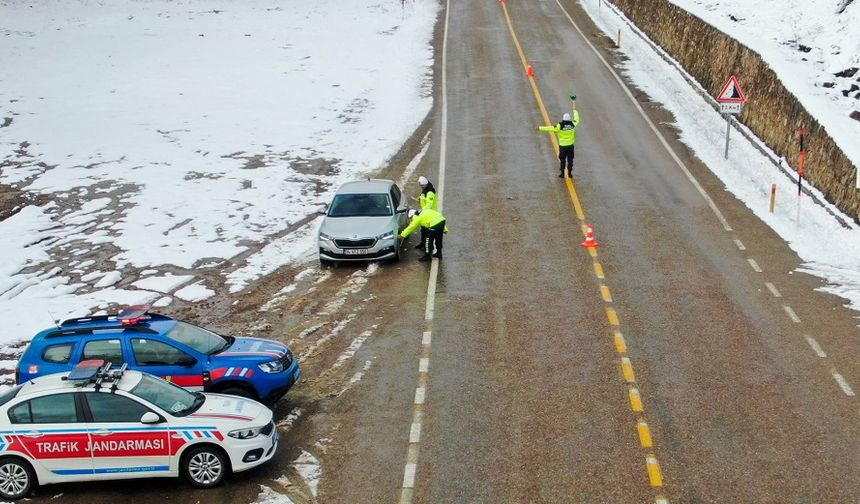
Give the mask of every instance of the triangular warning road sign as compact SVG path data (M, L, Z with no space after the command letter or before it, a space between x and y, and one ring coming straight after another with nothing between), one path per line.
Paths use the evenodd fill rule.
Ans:
M721 102L729 102L742 103L747 101L736 77L732 75L717 97L717 100Z

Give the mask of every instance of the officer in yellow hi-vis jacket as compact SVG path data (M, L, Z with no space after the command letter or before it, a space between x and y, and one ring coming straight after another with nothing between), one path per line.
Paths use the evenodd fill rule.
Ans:
M400 234L400 239L405 239L419 227L426 231L426 235L424 239L424 255L418 260L423 262L431 260L431 252L433 257L442 258L443 235L448 232L445 217L439 211L427 208L418 210L409 210L408 215L410 219L410 223ZM435 245L435 254L433 252Z
M422 191L419 197L419 204L421 209L429 208L433 210L437 210L437 203L438 199L436 190L432 183L423 175L418 178L419 187L420 185ZM421 241L414 247L417 249L422 249L425 247L425 243L427 236L427 231L423 228L421 230Z
M553 126L539 126L537 130L547 132L553 132L557 134L559 144L560 178L564 178L565 164L567 164L568 176L572 178L572 168L575 155L576 130L580 121L579 111L574 109L572 118L570 113L564 113L561 121Z

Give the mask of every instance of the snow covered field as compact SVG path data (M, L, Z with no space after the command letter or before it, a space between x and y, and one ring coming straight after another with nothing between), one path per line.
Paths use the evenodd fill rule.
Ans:
M624 65L624 72L636 85L673 114L682 141L694 151L741 201L789 243L805 263L803 271L824 278L828 284L822 290L842 296L854 310L860 310L860 230L850 218L841 214L849 229L841 226L823 207L813 204L809 197L796 198L796 179L789 179L770 160L737 134L733 136L728 160L724 159L725 121L688 83L681 72L663 60L639 36L625 36L621 50L629 59ZM817 118L833 136L847 142L843 147L856 166L860 166L860 123L847 118L853 103L836 99L815 85L817 76L799 68L805 66L830 69L858 63L860 39L842 23L849 18L860 22L860 5L850 4L844 14L837 14L835 5L821 1L803 2L791 0L723 0L719 2L699 0L670 0L730 34L761 54L777 70L789 89L797 93L811 114ZM579 0L583 7L606 34L614 39L618 30L628 31L629 27L621 14L596 0ZM786 46L785 41L797 38L802 31L807 42L819 48L817 55L826 62L799 62L796 50ZM774 214L768 211L771 183L778 184L779 203ZM789 16L783 9L794 5L811 16L807 19L794 12ZM731 21L731 13L745 18L743 23ZM828 204L828 210L839 214L839 210ZM747 99L754 99L754 94L747 90Z
M0 182L19 187L47 204L27 206L0 224L5 243L0 272L0 316L5 324L0 347L27 339L56 319L85 314L113 303L155 302L163 307L177 298L195 302L216 294L205 278L219 277L232 292L283 264L312 257L316 211L340 183L379 169L404 143L431 109L432 32L440 7L435 0L333 0L324 2L118 0L109 2L0 0ZM262 247L274 239L279 247Z

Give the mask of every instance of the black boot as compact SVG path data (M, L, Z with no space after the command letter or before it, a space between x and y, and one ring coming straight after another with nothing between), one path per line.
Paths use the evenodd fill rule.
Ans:
M426 262L431 260L431 255L427 254L424 254L420 259L419 257L419 262Z
M431 256L437 258L442 259L442 256L441 251L437 251Z

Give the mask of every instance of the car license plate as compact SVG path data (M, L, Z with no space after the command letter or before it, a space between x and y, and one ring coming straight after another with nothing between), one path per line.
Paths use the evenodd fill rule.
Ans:
M364 255L368 254L368 249L344 249L344 254L347 255Z

